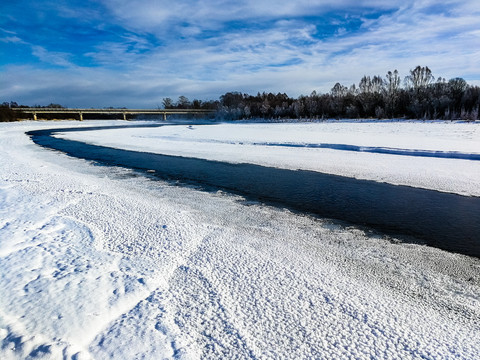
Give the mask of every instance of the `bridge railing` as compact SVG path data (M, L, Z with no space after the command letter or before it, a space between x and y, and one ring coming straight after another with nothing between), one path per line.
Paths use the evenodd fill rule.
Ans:
M180 115L191 114L195 115L200 114L206 115L214 113L216 110L204 109L114 109L70 108L12 108L12 110L28 114L32 114L33 120L38 120L39 118L38 114L78 114L78 117L82 122L84 114L105 114L110 115L121 114L124 120L127 120L127 115L151 115L153 114L162 115L165 121L168 115Z

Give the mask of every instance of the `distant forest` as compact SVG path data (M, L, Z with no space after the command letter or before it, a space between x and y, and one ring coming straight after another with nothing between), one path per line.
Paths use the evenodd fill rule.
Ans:
M202 102L197 100L190 102L184 97L180 97L177 103L168 98L164 99L163 104L165 108L185 107L217 109L217 117L231 120L256 118L273 119L290 118L299 119L346 118L390 118L462 120L477 120L479 115L480 99L480 87L470 85L462 78L445 79L440 77L435 79L428 67L417 66L402 80L397 70L390 71L384 76L363 76L358 85L354 84L349 87L336 83L328 94L320 94L314 91L309 95L291 98L284 93L259 93L255 95L243 94L239 92L229 92L221 96L219 101Z
M428 67L417 66L402 80L397 70L390 71L384 76L363 76L358 85L354 84L349 87L336 83L328 94L320 94L314 91L308 96L302 95L297 98L291 98L284 93L259 93L255 95L243 94L239 92L229 92L221 96L219 100L202 101L198 100L191 101L183 95L175 102L170 98L163 98L163 107L167 109L183 108L196 109L216 109L216 117L220 119L233 120L258 118L269 119L291 118L296 119L359 118L396 118L417 119L478 120L480 107L480 87L471 85L461 78L446 79L441 77L436 79ZM0 121L13 121L17 115L10 109L17 103L4 103L0 108ZM51 104L47 107L62 107L57 104Z

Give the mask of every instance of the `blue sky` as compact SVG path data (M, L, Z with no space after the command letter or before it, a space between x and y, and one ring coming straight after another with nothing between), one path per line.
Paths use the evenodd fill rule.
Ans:
M313 92L328 92L337 81L348 86L358 82L363 75L385 75L387 71L397 69L403 77L416 65L429 66L436 77L464 77L469 83L480 85L480 7L477 0L418 1L400 0L272 1L257 0L179 1L145 0L56 0L2 1L0 9L0 101L16 101L25 105L57 103L71 107L95 107L118 106L154 108L160 106L164 97L176 99L181 95L201 99L216 99L226 91L257 92L284 92L293 97Z

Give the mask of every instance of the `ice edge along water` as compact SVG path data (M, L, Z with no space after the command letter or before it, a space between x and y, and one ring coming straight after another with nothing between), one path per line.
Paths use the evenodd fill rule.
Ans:
M0 189L1 208L0 241L0 337L2 358L50 357L83 358L139 357L154 358L276 358L453 358L474 359L480 356L479 301L479 260L418 245L402 244L384 235L253 203L245 207L243 198L176 187L142 178L127 170L107 167L91 167L87 162L35 147L23 133L37 127L51 127L51 123L2 124L0 147L2 151Z
M480 123L460 123L384 122L350 123L346 122L321 122L323 123L221 124L206 126L164 126L152 129L119 129L57 134L58 137L129 150L198 158L236 163L250 163L273 167L318 171L324 173L448 192L469 196L480 196L480 161L472 160L480 156ZM368 149L372 151L340 151L346 148L357 150ZM290 146L270 146L269 144L289 144ZM410 156L414 153L435 156Z

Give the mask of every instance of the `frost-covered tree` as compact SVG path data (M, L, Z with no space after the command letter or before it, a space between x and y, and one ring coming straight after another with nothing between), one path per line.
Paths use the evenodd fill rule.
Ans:
M401 79L397 70L392 71L388 71L386 75L386 82L385 80L386 88L386 100L385 102L387 106L387 110L389 114L392 119L394 117L396 112L400 89L401 83Z
M337 82L331 90L331 93L333 97L341 97L346 96L346 95L348 92L348 88L344 86Z
M405 78L405 82L407 86L412 88L417 91L422 88L424 88L428 85L432 83L435 79L430 69L426 65L425 67L417 66L414 70L410 70L410 74Z
M289 97L283 93L258 93L254 95L243 94L238 92L230 92L221 96L217 106L219 113L230 119L258 117L265 118L336 118L347 117L351 118L380 117L388 116L393 117L420 118L428 119L437 118L452 119L461 118L470 119L477 118L480 108L480 88L476 86L469 86L462 78L455 78L447 82L443 77L435 81L431 71L428 67L416 66L405 79L405 87L401 87L401 78L397 70L387 72L386 77L365 75L360 80L357 88L355 84L348 88L339 83L335 84L329 93L321 94L314 91L309 95L302 95L295 99Z

